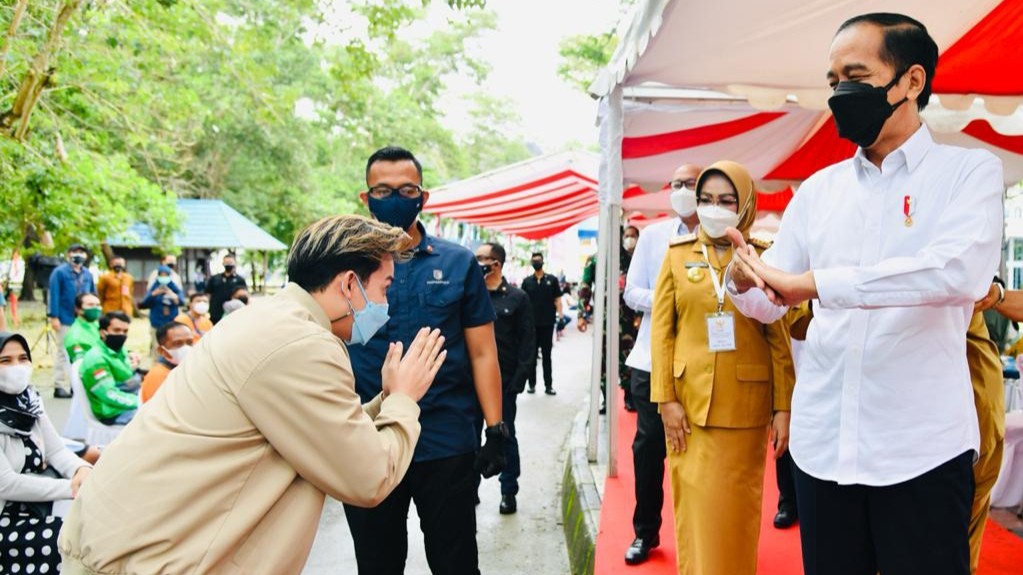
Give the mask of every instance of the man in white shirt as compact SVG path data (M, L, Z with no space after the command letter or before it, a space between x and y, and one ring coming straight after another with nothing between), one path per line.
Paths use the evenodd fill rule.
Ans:
M697 225L695 185L702 168L688 163L675 170L670 183L672 208L679 217L651 225L644 229L635 248L626 281L624 300L629 307L644 314L635 344L626 361L626 365L632 368L631 387L633 402L637 412L637 429L633 444L633 455L636 505L633 518L635 539L626 552L625 559L627 564L634 565L646 562L650 550L658 546L663 502L663 482L666 447L663 426L656 404L650 402L651 338L651 316L655 284L671 240L675 236L695 232Z
M829 102L840 135L859 144L855 157L818 172L804 183L787 210L774 246L759 258L732 233L738 257L730 272L732 300L742 313L766 322L779 318L787 306L817 298L793 398L790 446L795 464L805 574L969 574L968 528L974 483L971 467L978 449L978 427L966 357L965 335L976 301L988 292L991 271L998 265L1001 239L1003 178L1001 162L990 153L935 144L918 114L929 98L938 52L922 23L898 14L869 14L843 23L831 44L828 78L835 91Z

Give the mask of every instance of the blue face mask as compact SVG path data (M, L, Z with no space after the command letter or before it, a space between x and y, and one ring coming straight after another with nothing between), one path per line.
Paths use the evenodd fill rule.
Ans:
M365 307L360 310L355 310L349 297L345 296L354 316L351 337L347 344L352 345L364 345L373 337L375 333L389 321L388 304L382 304L371 301L368 297L358 277L356 277L359 289L366 303Z
M423 197L407 198L398 193L393 193L386 198L380 199L369 197L369 208L372 214L381 222L407 230L417 218L421 210Z

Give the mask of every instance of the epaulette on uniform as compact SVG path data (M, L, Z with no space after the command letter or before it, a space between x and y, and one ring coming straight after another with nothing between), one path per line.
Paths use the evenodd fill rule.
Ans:
M761 249L766 249L770 248L774 241L766 239L750 236L747 243Z
M687 234L673 237L668 244L671 246L675 246L693 242L697 239L697 234L693 233L689 233Z

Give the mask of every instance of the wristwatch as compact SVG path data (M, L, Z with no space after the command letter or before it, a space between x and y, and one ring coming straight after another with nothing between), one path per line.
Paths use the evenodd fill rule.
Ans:
M499 435L504 438L510 438L510 433L508 427L504 421L500 421L494 425L490 426L485 429L485 434L488 438L495 435Z

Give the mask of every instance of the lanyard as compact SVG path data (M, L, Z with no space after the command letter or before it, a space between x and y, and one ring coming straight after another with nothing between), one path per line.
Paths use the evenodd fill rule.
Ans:
M718 314L723 310L725 294L725 288L716 271L710 261L705 244L700 245L705 260L708 265L713 285L718 302Z

